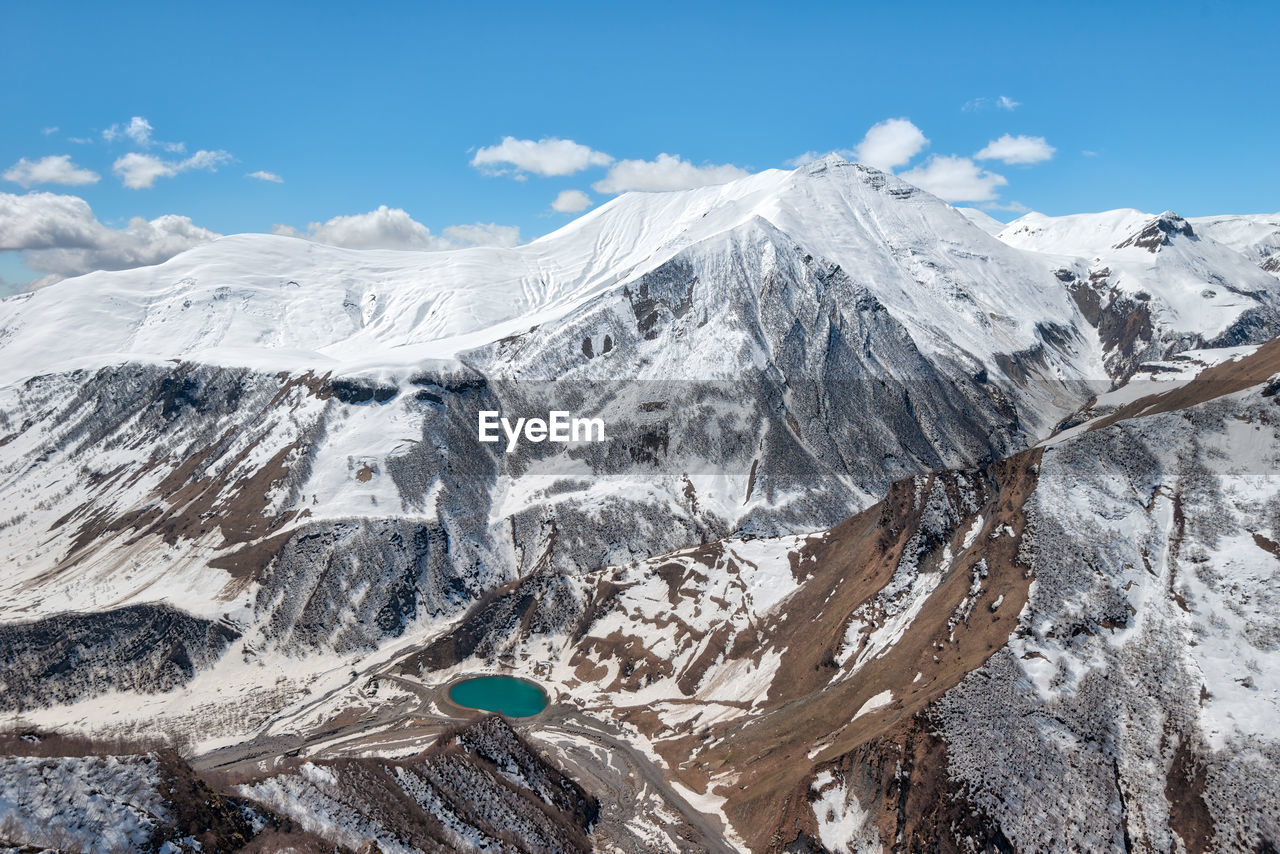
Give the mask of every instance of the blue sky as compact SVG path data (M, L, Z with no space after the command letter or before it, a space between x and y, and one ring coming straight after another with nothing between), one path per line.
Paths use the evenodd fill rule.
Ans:
M620 187L659 187L781 166L808 152L855 151L873 124L903 117L926 140L894 171L928 177L947 167L960 180L937 185L1008 220L1024 207L1054 214L1128 207L1195 215L1280 210L1280 171L1275 164L1280 115L1274 42L1280 3L842 4L686 3L433 5L417 3L125 4L1 2L0 171L0 274L10 290L44 274L151 261L210 234L306 227L387 207L407 212L399 219L343 220L314 234L337 242L381 239L449 243L536 238L573 217L550 207L562 190L584 191L596 205ZM502 161L505 138L573 140L580 148L527 150L519 165ZM911 131L890 125L886 163L913 149ZM131 218L188 217L121 237ZM446 227L478 223L506 229L445 232ZM486 168L471 164L487 148ZM281 182L247 176L272 172Z

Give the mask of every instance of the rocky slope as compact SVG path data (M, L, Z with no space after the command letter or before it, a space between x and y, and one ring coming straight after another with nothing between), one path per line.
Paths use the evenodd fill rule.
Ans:
M1138 415L1101 417L1069 435L987 467L901 480L882 503L823 533L776 540L727 540L579 578L579 595L552 599L544 577L526 577L477 607L451 632L401 661L402 672L422 676L496 663L565 689L587 710L624 722L668 770L726 819L731 837L750 850L923 850L945 836L961 850L1263 851L1280 839L1280 751L1273 725L1280 715L1277 631L1280 427L1280 340L1141 403Z
M217 792L170 749L131 751L127 746L29 734L5 737L0 746L0 846L5 850L48 850L89 852L188 851L247 852L269 851L496 852L511 854L590 851L588 833L598 813L598 803L544 759L499 718L489 716L457 730L411 759L393 762L368 760L295 763L247 785L219 781L235 793Z

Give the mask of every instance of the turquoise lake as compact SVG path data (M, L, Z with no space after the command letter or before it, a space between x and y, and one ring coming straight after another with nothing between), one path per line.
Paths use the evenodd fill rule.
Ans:
M540 713L548 704L548 697L542 689L533 683L524 680L506 676L484 676L463 680L452 686L448 692L449 699L455 704L468 708L501 713L511 717L524 717Z

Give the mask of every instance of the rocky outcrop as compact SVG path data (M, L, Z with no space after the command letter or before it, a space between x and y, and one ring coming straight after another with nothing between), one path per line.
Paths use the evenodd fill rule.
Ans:
M64 703L110 691L162 692L189 681L195 673L212 665L240 632L229 623L202 620L165 605L136 605L89 614L63 614L41 619L0 625L0 711L23 711L57 703Z

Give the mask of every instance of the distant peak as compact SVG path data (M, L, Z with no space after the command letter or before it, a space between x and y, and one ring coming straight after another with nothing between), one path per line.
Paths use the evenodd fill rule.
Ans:
M918 189L892 174L858 162L851 161L836 153L832 153L796 169L793 175L820 180L837 178L848 183L861 185L885 195L896 198L907 198L917 195Z
M852 170L862 176L877 176L882 180L891 174L861 163L849 160L840 154L833 152L825 155L798 168L796 172L802 174L816 176L835 170Z
M811 174L815 175L820 174L831 168L836 168L851 165L849 161L839 154L833 151L799 167L797 171L806 174Z
M1170 245L1173 237L1179 235L1191 238L1197 237L1190 223L1172 211L1166 211L1144 225L1139 231L1117 244L1114 248L1118 249L1130 247L1143 248L1154 254L1158 252L1162 246Z

